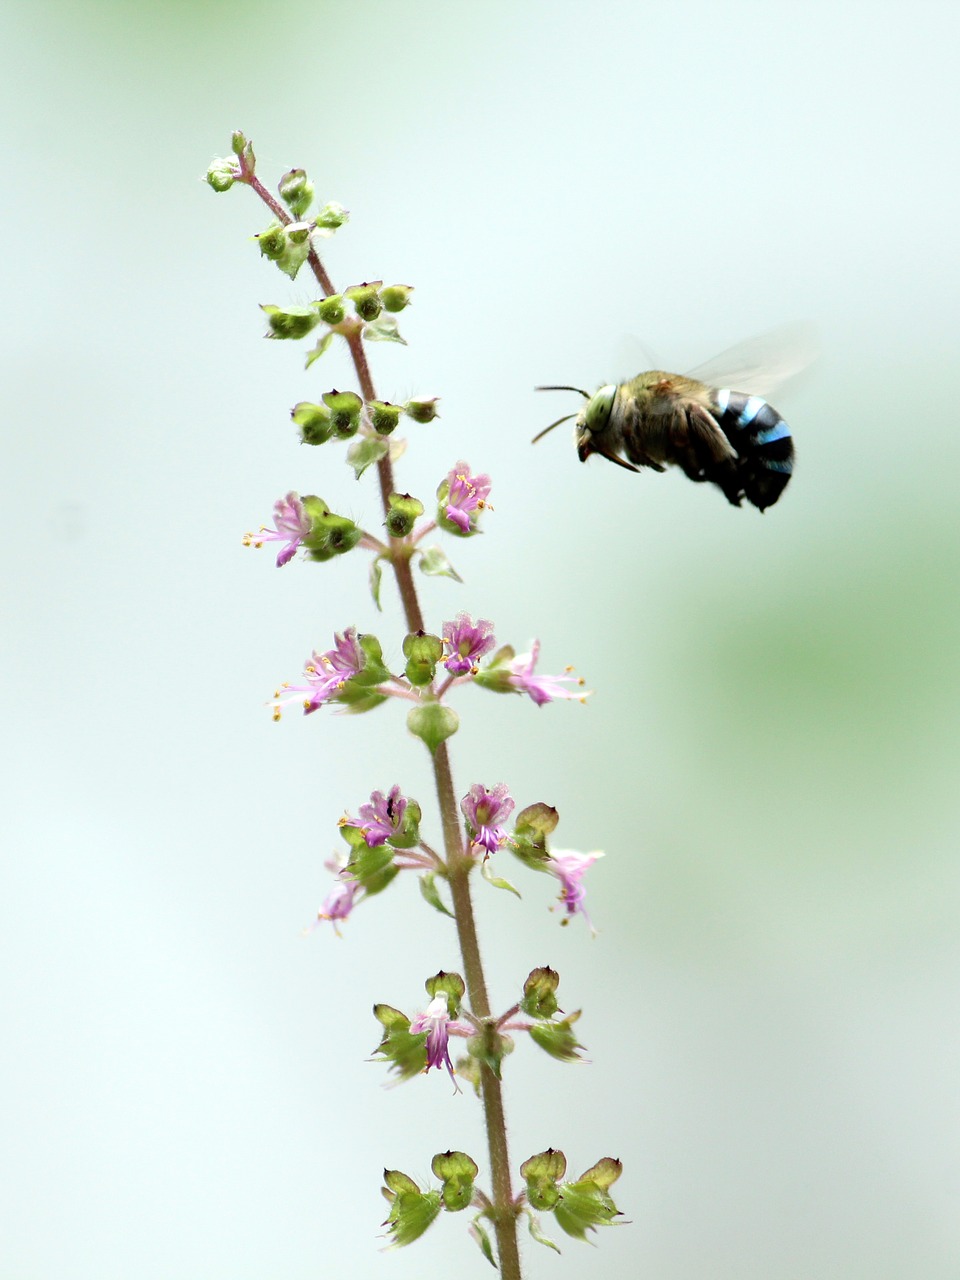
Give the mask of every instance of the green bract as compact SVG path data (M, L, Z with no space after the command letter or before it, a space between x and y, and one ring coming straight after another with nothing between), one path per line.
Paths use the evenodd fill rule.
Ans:
M413 707L408 714L407 725L409 731L422 740L433 755L441 743L454 734L459 726L459 716L451 709L436 701L421 703Z

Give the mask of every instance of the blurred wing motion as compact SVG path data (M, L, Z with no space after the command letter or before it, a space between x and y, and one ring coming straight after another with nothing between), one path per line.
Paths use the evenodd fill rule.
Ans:
M686 376L710 386L730 389L764 397L772 393L811 364L816 358L819 347L815 326L808 323L797 323L784 326L745 341L690 371Z

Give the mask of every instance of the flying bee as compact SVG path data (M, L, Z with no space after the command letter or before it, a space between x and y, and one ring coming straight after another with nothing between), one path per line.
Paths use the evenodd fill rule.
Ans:
M548 386L535 389L576 391L588 402L580 412L557 420L533 438L535 442L561 423L576 417L576 447L581 462L594 453L633 472L646 467L662 473L668 465L678 465L693 482L713 482L733 505L740 506L744 498L761 511L777 502L793 473L794 451L790 428L778 412L762 397L800 370L812 359L814 344L809 328L793 326L745 343L683 376L653 369L619 385L607 384L592 395L576 386Z

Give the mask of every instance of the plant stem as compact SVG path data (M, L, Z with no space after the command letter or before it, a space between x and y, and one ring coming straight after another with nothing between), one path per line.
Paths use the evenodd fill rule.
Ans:
M444 741L432 756L441 819L448 876L471 1010L478 1019L488 1020L491 1014L470 892L469 876L475 865L463 842L448 751ZM502 1280L521 1280L515 1205L511 1183L508 1146L501 1082L485 1063L481 1067L481 1087L489 1149L493 1196L492 1213ZM415 586L409 553L390 556L407 625L411 633L426 630ZM364 401L377 399L359 328L346 335ZM293 219L252 172L243 178L284 226ZM376 463L384 515L389 511L389 497L395 490L390 453ZM311 245L307 261L325 297L337 292L315 248Z

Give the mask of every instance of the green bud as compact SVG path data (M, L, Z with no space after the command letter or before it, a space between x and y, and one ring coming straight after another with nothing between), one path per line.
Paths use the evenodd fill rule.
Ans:
M335 231L349 219L349 212L340 204L336 202L327 202L316 216L315 221L317 228L330 234Z
M442 1181L441 1195L445 1210L456 1212L469 1207L473 1197L475 1179L479 1171L477 1164L465 1153L447 1151L434 1157L431 1168L435 1176Z
M412 1179L398 1171L385 1170L383 1193L391 1207L385 1224L396 1246L404 1246L422 1236L435 1220L441 1210L440 1193L436 1191L423 1192Z
M411 533L417 520L423 513L424 507L422 502L408 494L401 495L394 493L389 496L388 501L389 505L385 525L391 537L396 538L404 537Z
M233 131L231 142L231 149L236 156L240 156L243 152L247 145L247 140L244 134L240 130Z
M580 1011L568 1015L560 1022L556 1022L544 1020L535 1022L530 1029L531 1040L552 1057L560 1061L571 1062L579 1060L584 1046L578 1042L572 1030L573 1025L581 1015Z
M268 337L283 340L299 340L306 336L319 322L319 318L311 308L293 308L285 311L273 305L265 304L260 307L267 316L269 328Z
M301 218L313 200L314 194L314 188L303 169L292 169L282 176L278 185L278 191L281 197L291 211L295 218Z
M466 987L464 980L458 973L448 973L442 970L425 981L425 987L426 991L431 1000L442 994L446 996L448 1015L453 1019L458 1015Z
M415 686L425 686L430 684L434 677L437 665L443 655L443 642L439 637L422 632L408 634L403 641L403 655L408 659L405 670L406 678Z
M431 754L435 753L440 744L455 733L459 726L459 718L454 711L438 702L432 701L418 704L408 713L407 724L409 731L424 742Z
M333 434L342 439L352 438L359 428L363 403L357 393L332 390L322 396L323 403L328 407L331 413L331 425Z
M438 415L436 408L439 397L433 397L406 401L403 407L404 413L418 423L428 423L434 420Z
M400 415L402 411L401 407L381 400L368 401L368 414L373 429L381 435L390 435L398 425Z
M386 286L381 292L380 296L384 307L387 311L397 313L405 309L409 302L410 295L413 290L413 286L403 285Z
M255 237L262 255L271 260L278 260L286 250L287 245L283 227L278 223L274 223L265 230Z
M360 285L353 286L344 291L344 296L350 299L353 303L358 317L367 322L375 320L380 314L382 310L382 303L379 296L379 290L382 285L382 280L373 282L365 282Z
M229 190L239 175L235 161L228 159L218 158L211 162L206 174L206 180L213 190L219 193Z
M346 315L346 310L343 303L343 294L333 294L314 304L321 320L328 325L336 326L342 323Z
M557 1223L569 1236L585 1241L587 1231L594 1230L599 1226L610 1224L620 1213L608 1192L609 1188L620 1176L622 1168L620 1161L606 1156L574 1182L562 1184L560 1188L560 1200L553 1210Z
M247 141L240 156L241 166L245 174L251 175L254 174L256 167L256 159L251 141Z
M524 984L524 995L520 1006L528 1016L538 1019L552 1018L557 1011L558 1005L555 994L559 983L559 975L548 967L539 967L530 972Z
M300 427L302 443L313 445L320 445L330 439L333 433L330 420L331 416L328 407L308 402L299 402L291 412L292 421Z
M527 1159L521 1166L520 1171L527 1184L527 1198L532 1208L542 1211L551 1211L560 1200L559 1182L566 1170L566 1159L562 1151L549 1149Z

